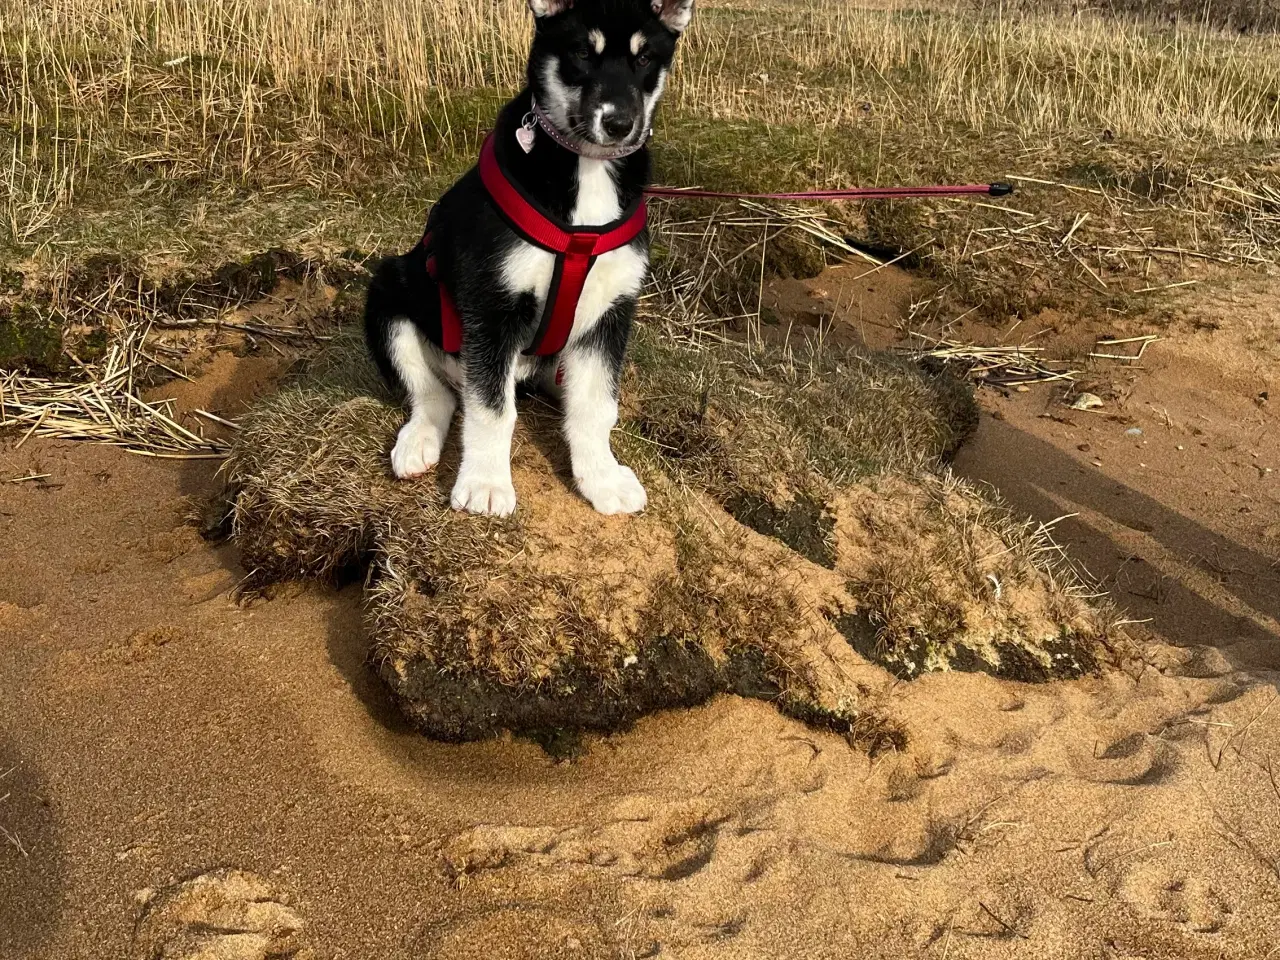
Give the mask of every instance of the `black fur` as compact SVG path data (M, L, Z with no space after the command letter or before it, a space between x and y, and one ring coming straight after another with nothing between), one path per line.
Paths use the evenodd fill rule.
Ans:
M578 156L557 145L539 128L535 148L525 155L514 136L536 95L541 105L553 98L541 75L548 58L557 62L562 83L580 88L585 110L606 99L633 106L627 114L637 129L643 119L643 93L652 93L663 70L669 68L677 37L664 24L648 0L580 0L564 12L538 18L528 66L528 85L499 114L494 134L498 159L510 179L554 217L567 222L577 201ZM532 339L538 322L533 294L510 295L503 285L500 272L504 257L519 240L483 186L475 166L441 197L428 218L439 277L453 293L463 329L462 361L468 385L487 406L501 408L510 366ZM440 342L439 294L427 272L421 244L403 256L388 258L377 268L366 299L366 334L369 348L383 374L393 386L401 387L387 351L391 325L398 318L409 318L431 342ZM575 349L599 349L612 363L615 377L620 370L636 302L629 298L614 303L593 331ZM646 147L613 164L622 210L637 199L649 181L650 158ZM630 55L629 38L642 30L647 41L641 57ZM592 30L599 30L607 37L605 56L597 55L589 38ZM570 130L582 134L582 115L569 114ZM633 247L647 249L647 231L633 240Z

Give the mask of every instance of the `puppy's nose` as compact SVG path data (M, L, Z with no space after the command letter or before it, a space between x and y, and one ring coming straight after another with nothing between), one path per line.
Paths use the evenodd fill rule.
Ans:
M634 119L625 113L612 112L605 115L601 122L604 133L612 139L616 140L624 137L631 132L634 125Z

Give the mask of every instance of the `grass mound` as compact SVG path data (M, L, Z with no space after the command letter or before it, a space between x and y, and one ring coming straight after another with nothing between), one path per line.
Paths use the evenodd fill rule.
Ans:
M390 477L387 454L403 414L381 389L359 343L337 343L327 358L246 417L228 466L230 522L255 589L284 578L331 578L365 568L373 661L413 723L443 739L475 739L504 730L615 729L654 709L696 703L722 690L766 698L799 717L873 740L896 736L867 710L868 659L905 674L957 665L1037 679L1089 670L1104 624L1080 597L1075 580L1052 567L1045 544L975 492L933 470L977 419L965 388L893 358L852 353L762 352L733 344L677 345L646 328L639 331L624 387L624 413L615 444L649 488L651 508L639 518L602 518L572 492L554 409L535 397L522 406L512 468L520 506L514 518L497 520L455 514L447 502L459 452L449 446L436 473L416 483Z

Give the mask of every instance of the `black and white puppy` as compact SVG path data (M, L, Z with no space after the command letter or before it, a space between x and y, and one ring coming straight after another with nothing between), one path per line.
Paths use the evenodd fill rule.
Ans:
M637 298L648 269L648 234L643 231L629 244L596 256L581 292L568 341L558 354L546 358L524 354L536 333L554 273L554 254L525 240L503 217L473 166L433 207L428 222L436 276L452 295L463 332L460 353L441 351L441 308L435 280L428 275L424 247L382 262L368 290L366 340L384 376L407 394L410 414L390 454L393 473L402 479L423 474L436 464L459 398L462 404L462 463L450 498L455 509L504 516L516 509L510 464L517 383L527 382L560 394L574 479L579 492L602 514L642 511L647 494L633 472L615 460L609 438L617 419L619 379ZM493 134L496 155L510 183L562 222L582 226L610 225L637 201L649 180L650 161L645 144L679 36L690 22L694 0L526 0L536 19L525 89L502 109ZM552 131L529 121L534 100Z

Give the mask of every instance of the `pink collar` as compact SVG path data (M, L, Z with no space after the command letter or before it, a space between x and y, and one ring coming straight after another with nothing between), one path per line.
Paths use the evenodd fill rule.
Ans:
M647 131L644 137L634 144L620 147L601 146L579 138L571 137L560 130L538 104L531 98L531 112L525 115L522 125L517 130L516 136L521 148L527 153L533 149L534 142L533 133L535 123L557 144L573 153L586 158L601 160L615 160L631 155L645 146L652 131Z

